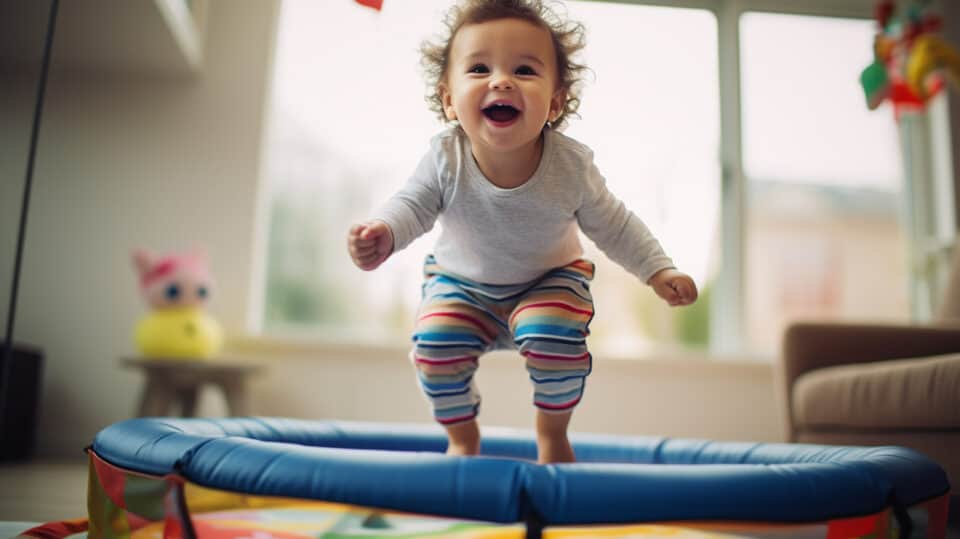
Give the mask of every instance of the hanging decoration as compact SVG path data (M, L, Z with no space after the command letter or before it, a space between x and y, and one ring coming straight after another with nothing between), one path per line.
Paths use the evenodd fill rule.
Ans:
M383 0L355 0L358 4L366 6L377 10L381 10L382 6Z
M960 54L939 34L943 25L942 17L934 11L931 0L912 0L898 3L894 0L878 0L875 9L877 29L873 44L874 60L860 75L860 82L864 91L868 108L874 110L887 100L892 102L897 119L904 111L919 111L924 109L929 99L943 89L946 78L960 82Z

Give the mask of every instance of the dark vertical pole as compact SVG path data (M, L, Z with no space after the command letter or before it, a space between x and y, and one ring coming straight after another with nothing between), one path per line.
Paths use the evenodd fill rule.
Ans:
M23 251L37 144L43 108L59 2L59 0L52 0L48 22L40 75L37 88L27 166L21 208L12 282L10 294L5 337L3 344L2 364L0 364L0 432L4 431L7 413L9 385L13 358L13 342L16 310Z

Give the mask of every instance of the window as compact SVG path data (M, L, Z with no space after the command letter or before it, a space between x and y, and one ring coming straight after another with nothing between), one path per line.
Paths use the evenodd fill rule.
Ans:
M582 118L572 120L566 133L590 146L611 190L646 223L681 270L691 274L701 291L700 301L690 308L671 309L633 276L605 258L585 237L583 241L587 254L598 266L592 289L596 307L591 346L596 351L624 355L672 346L707 346L709 300L717 263L720 189L719 148L719 121L717 19L710 11L594 2L569 2L569 13L588 28L585 60L596 75L586 86L580 111Z
M417 49L421 40L442 30L439 20L450 1L387 2L379 13L345 2L319 4L308 0L287 0L282 7L267 147L267 173L271 199L263 328L266 332L307 334L404 342L408 339L419 298L421 263L435 239L436 230L393 257L375 273L364 273L354 267L344 249L347 224L365 219L405 181L426 149L431 136L444 127L426 107ZM586 85L580 119L573 119L567 132L592 147L611 188L648 224L674 259L704 287L710 280L718 216L719 176L716 156L719 135L716 18L706 11L572 1L570 14L588 26L589 51L585 59L597 76ZM702 345L706 343L705 301L695 309L672 312L638 280L604 258L585 238L588 254L599 266L594 292L599 314L592 325L594 349L621 350L680 340ZM685 43L671 56L659 55L660 48L675 39Z
M910 315L906 242L901 221L902 175L897 129L889 104L874 112L867 110L857 76L872 60L870 45L875 28L871 21L749 12L740 17L743 120L743 153L748 211L745 242L746 332L750 348L771 353L777 351L785 324L796 318L820 319L843 318L906 320Z
M580 119L572 119L566 133L590 145L612 190L647 223L682 269L692 275L701 289L701 300L692 308L670 309L584 239L587 255L599 264L594 289L597 310L591 346L600 355L653 355L666 349L702 346L735 358L745 351L774 355L786 324L797 318L906 319L938 277L914 271L927 250L942 258L953 220L953 208L940 208L953 190L941 188L920 208L907 209L902 201L930 191L924 182L950 182L949 160L944 157L945 137L945 105L898 129L888 105L868 112L856 78L870 60L874 28L869 3L755 0L675 0L676 7L663 7L661 1L571 1L564 2L571 16L588 26L586 61L596 75L585 86ZM441 17L453 0L385 1L381 13L345 1L286 0L282 5L266 153L269 216L261 330L267 333L402 344L408 340L419 298L421 263L436 238L436 229L370 274L354 268L344 250L347 225L363 220L406 180L435 134L444 127L426 107L417 49L422 39L442 33ZM904 222L932 211L936 230L913 232ZM918 236L937 238L936 246L920 248Z
M349 224L366 219L410 174L428 146L429 138L442 127L423 102L423 86L417 50L420 40L441 30L440 17L450 0L385 3L382 13L348 2L314 2L310 0L290 0L282 3L266 153L266 173L270 199L266 285L262 326L266 333L380 341L406 339L418 301L421 264L436 231L395 256L375 273L364 273L354 267L345 251L345 239Z

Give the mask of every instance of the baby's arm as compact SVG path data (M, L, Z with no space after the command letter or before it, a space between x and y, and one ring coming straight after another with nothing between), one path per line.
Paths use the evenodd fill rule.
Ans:
M392 196L371 220L351 226L347 240L349 253L353 261L359 268L367 271L376 269L394 252L404 248L415 239L432 228L442 207L443 196L434 152L430 151L421 161L416 170L401 190Z
M647 282L659 271L675 267L671 258L666 255L659 242L644 223L617 198L610 192L603 177L591 161L584 180L580 205L576 214L581 230L612 260L640 278L643 282Z
M606 182L592 162L586 180L586 185L581 206L577 213L578 222L582 230L609 257L652 287L656 294L673 306L693 304L697 297L697 287L690 277L676 269L672 260L666 255L659 242L641 220L627 208L623 202L614 196L606 186Z

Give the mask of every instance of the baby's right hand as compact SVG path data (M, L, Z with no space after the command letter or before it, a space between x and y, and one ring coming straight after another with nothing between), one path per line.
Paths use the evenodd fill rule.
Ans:
M353 262L361 269L367 271L375 269L385 261L393 253L394 241L392 232L388 225L381 221L369 221L369 222L353 225L350 229L348 236L348 249Z

